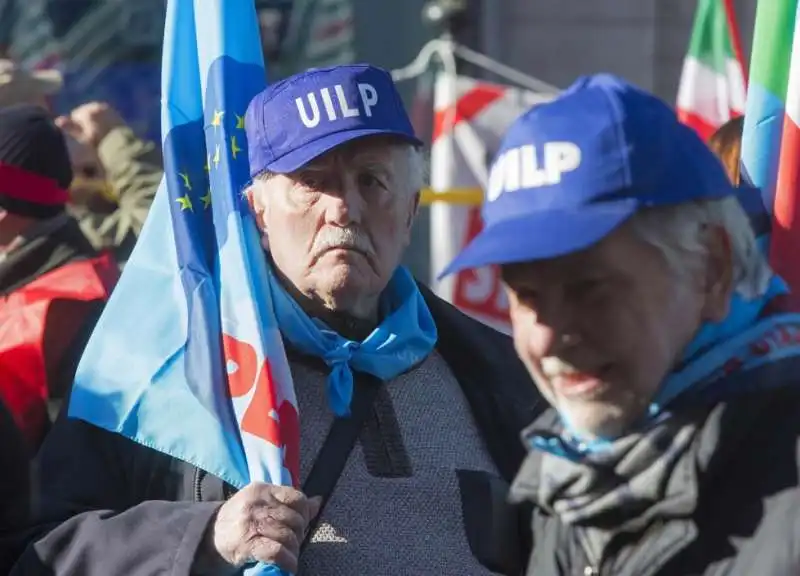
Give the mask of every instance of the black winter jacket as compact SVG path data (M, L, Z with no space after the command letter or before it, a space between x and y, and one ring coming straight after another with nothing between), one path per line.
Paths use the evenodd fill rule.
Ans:
M81 421L61 417L47 439L40 455L41 503L32 528L20 537L29 543L12 574L16 576L59 575L106 576L110 575L149 576L159 574L190 575L194 555L213 513L232 490L219 479L202 472L192 466ZM525 455L519 440L520 431L545 407L518 358L509 338L471 319L423 288L423 292L440 334L437 348L460 384L488 450L502 476L509 484ZM515 536L525 550L518 574L522 571L530 542L527 517Z
M581 526L568 526L537 508L532 521L534 546L528 569L528 576L605 576L787 576L800 574L800 407L800 387L796 383L800 360L789 359L740 374L725 383L729 390L748 390L718 402L686 408L702 430L689 450L698 471L694 482L688 475L680 478L684 491L697 491L696 505L691 513L675 513L669 502L659 502L659 512L648 527L636 533L614 533L613 511L608 514L606 526L592 526L615 534L604 551L600 561L590 561L585 549ZM548 410L537 419L545 428L554 422L553 410ZM532 468L526 463L520 473L521 477Z

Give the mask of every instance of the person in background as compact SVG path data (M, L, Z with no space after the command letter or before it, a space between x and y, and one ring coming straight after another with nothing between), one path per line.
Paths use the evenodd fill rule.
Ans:
M719 127L711 136L708 141L708 145L721 161L729 177L734 184L738 186L740 182L739 173L741 169L742 143L742 131L744 127L744 116L737 116L736 118L732 118Z
M95 249L112 249L118 261L122 263L127 259L140 232L163 174L163 170L159 147L150 142L140 139L113 108L103 102L89 102L56 119L56 124L66 133L75 179L70 190L71 196L68 208ZM33 104L51 110L50 98L56 96L63 85L62 75L56 70L27 71L8 59L0 59L0 108L21 104Z
M56 123L68 136L68 143L76 177L71 188L72 199L69 210L80 223L81 228L96 249L113 248L117 260L122 263L128 258L144 223L163 174L160 150L155 144L138 138L117 112L106 103L90 102L75 109L69 114L56 118Z
M679 122L671 108L655 97L611 75L583 77L556 99L522 115L506 134L490 173L483 229L445 272L499 264L508 293L515 346L534 382L551 406L522 435L529 454L511 488L512 499L533 503L533 549L527 574L555 576L590 575L651 576L731 574L770 576L800 574L800 480L800 385L800 318L785 309L788 287L768 266L734 187L717 159L694 131Z
M97 253L82 233L78 224L66 211L72 174L71 163L64 136L45 109L31 104L0 108L0 394L22 430L33 452L37 449L71 384L82 350L118 276L118 268L111 255Z

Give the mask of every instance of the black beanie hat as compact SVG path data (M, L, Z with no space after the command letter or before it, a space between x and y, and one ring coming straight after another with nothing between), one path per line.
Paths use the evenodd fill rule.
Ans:
M24 216L38 218L49 218L63 211L69 199L69 189L73 176L69 153L64 135L54 122L47 110L33 105L18 105L0 109L0 206L10 212Z

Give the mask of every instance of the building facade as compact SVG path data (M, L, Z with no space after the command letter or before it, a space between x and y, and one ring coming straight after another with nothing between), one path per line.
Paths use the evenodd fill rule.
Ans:
M601 71L618 74L657 94L669 102L675 101L682 63L686 53L697 0L479 0L484 14L481 41L483 50L502 62L563 88L579 75ZM756 0L734 0L746 59L749 55L754 21Z

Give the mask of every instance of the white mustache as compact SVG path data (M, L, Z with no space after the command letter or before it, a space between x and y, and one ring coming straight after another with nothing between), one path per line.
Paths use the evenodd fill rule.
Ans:
M369 256L374 256L375 252L371 241L368 235L359 228L353 227L344 228L332 227L326 227L320 231L315 240L314 247L314 254L318 256L328 250L335 249L351 249L365 254Z

